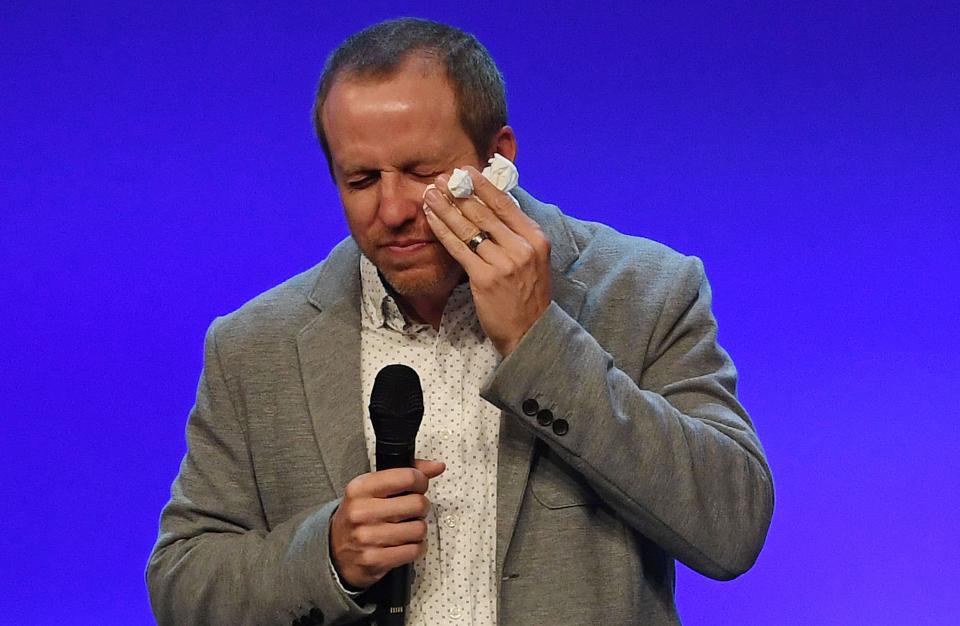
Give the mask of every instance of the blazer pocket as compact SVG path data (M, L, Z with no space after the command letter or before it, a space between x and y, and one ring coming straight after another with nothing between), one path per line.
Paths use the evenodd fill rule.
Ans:
M590 505L596 501L597 495L578 472L542 443L538 443L539 452L532 470L529 484L534 497L540 504L549 509L559 509Z

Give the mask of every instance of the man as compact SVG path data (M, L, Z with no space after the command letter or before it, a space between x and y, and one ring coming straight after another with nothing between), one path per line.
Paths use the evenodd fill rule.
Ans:
M161 519L161 532L146 572L157 621L167 624L363 623L374 608L366 591L393 567L412 562L416 574L408 624L676 624L673 558L715 579L731 579L752 566L765 538L773 503L771 475L748 416L735 398L735 369L716 341L709 290L698 259L564 215L519 189L512 192L520 207L477 172L496 153L514 161L518 147L506 117L502 80L487 52L473 37L438 23L407 19L378 24L348 39L328 58L315 105L316 126L352 233L319 265L260 296L210 327L197 400L187 427L188 451ZM378 368L396 360L414 365L424 380L426 411L417 444L417 468L370 472L373 435L362 413ZM469 172L476 195L455 200L446 185L455 167Z

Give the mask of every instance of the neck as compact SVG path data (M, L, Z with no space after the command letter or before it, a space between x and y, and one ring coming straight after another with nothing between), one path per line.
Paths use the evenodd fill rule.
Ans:
M400 293L380 274L381 281L388 292L393 298L406 318L414 322L430 324L435 330L439 330L441 319L449 297L461 280L466 280L465 276L459 277L455 280L446 280L440 285L431 293L425 293L413 295L404 295Z
M431 325L435 330L439 330L444 310L451 294L458 284L467 281L466 273L462 271L448 274L431 289L424 293L404 295L398 292L385 278L382 273L378 273L382 284L398 305L401 311L408 319L417 323L423 323Z
M401 296L397 297L397 301L403 313L410 319L416 322L430 324L435 330L439 330L442 317L449 296L449 292L442 297L432 296Z

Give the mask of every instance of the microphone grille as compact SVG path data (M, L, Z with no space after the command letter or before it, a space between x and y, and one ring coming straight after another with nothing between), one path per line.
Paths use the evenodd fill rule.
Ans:
M376 376L371 395L369 407L370 418L378 441L393 443L411 443L415 440L423 415L423 395L419 377L413 368L400 364L392 364L381 369Z

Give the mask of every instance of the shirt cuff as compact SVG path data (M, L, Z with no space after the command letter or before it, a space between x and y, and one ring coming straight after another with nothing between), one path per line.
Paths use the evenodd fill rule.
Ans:
M340 590L346 595L351 598L356 598L364 592L362 591L356 591L348 589L341 579L334 565L332 557L329 560L330 570L335 581Z
M333 558L328 547L328 558L329 568L333 578L340 591L350 598L355 599L362 594L365 590L353 590L347 587L340 577L335 566ZM328 545L329 547L329 536L328 538Z

